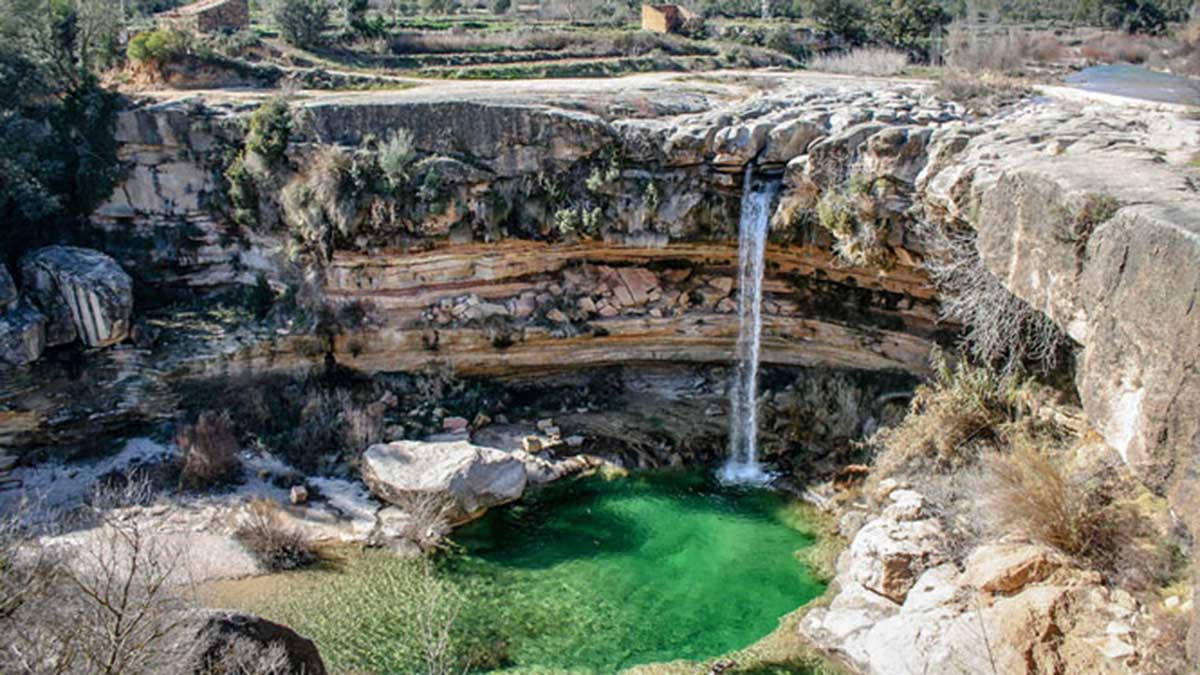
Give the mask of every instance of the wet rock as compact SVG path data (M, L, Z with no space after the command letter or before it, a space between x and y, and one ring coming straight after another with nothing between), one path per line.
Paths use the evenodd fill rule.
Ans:
M453 524L462 523L479 516L489 507L520 499L526 484L525 466L509 454L492 448L477 446L465 441L449 442L400 441L371 446L362 457L362 473L364 481L373 493L382 500L403 507L406 501L414 496L434 495L446 500L448 505L447 517Z
M41 355L45 347L45 316L28 305L19 305L15 308L0 314L0 361L14 365L25 365L36 361Z
M88 347L104 347L121 342L128 334L133 303L131 278L112 258L95 250L64 246L49 246L24 256L21 263L21 275L25 291L47 317L46 338L48 346L70 343L77 338Z
M230 611L219 610L206 612L196 620L197 627L190 641L192 648L188 658L178 672L200 675L218 672L240 672L239 666L246 667L249 663L239 661L246 658L250 663L268 649L280 649L285 665L283 669L270 672L291 675L323 675L326 671L323 661L314 643L289 628L254 615Z

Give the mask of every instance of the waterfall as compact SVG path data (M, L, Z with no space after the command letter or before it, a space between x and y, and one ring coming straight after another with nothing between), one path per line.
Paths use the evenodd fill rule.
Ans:
M729 483L766 484L772 477L762 471L757 458L757 380L761 330L762 286L766 242L772 201L781 183L777 180L767 181L757 192L753 188L752 170L748 167L745 175L739 225L739 259L738 292L739 331L735 353L735 374L731 386L730 457L721 471L721 479Z

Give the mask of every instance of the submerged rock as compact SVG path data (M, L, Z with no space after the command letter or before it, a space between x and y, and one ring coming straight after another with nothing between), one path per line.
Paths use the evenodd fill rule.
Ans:
M177 672L186 673L247 672L267 672L294 675L323 675L326 671L323 661L314 643L287 627L254 615L228 611L213 611L205 613L198 623L198 627L192 640L193 650L188 662ZM263 669L253 667L265 662L271 649L282 650L282 668Z
M103 347L122 342L128 335L133 302L131 277L112 258L95 250L65 246L48 246L23 257L21 265L21 275L25 291L47 317L46 338L48 346L67 344L78 338L88 347Z
M402 508L413 499L429 496L445 499L447 503L447 518L454 524L465 522L481 515L487 508L520 499L527 483L526 469L520 460L510 454L491 448L477 446L465 441L445 442L398 441L371 446L363 456L362 473L364 481L373 493L381 499Z

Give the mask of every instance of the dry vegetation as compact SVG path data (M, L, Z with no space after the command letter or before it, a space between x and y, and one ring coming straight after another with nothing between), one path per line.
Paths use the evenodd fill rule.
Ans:
M247 506L244 519L236 532L237 539L250 550L265 568L272 571L281 571L302 568L316 561L317 557L312 541L300 530L287 524L280 506L273 500L258 497Z
M903 52L886 48L870 47L852 50L848 52L817 56L807 62L806 67L814 71L839 74L884 77L898 75L908 66L908 56Z
M86 517L98 526L50 546L41 537L49 533L26 524L26 509L19 509L0 517L0 633L6 637L0 647L0 673L108 674L129 673L160 674L191 672L204 674L283 675L285 662L280 649L244 645L221 654L219 662L201 663L202 646L193 639L203 620L182 563L187 552L155 535L135 519L122 518L116 509L127 495L144 495L150 488L144 485L96 497Z
M1028 367L1045 372L1053 370L1071 343L1068 337L1050 318L1007 290L999 279L988 271L975 245L974 230L952 228L932 223L920 223L913 231L928 252L924 265L941 295L940 311L943 319L963 325L965 330L963 339L966 350L978 362L988 364L1007 374Z
M185 426L177 433L175 441L182 454L180 480L182 486L188 489L202 489L234 481L240 476L241 464L238 456L239 446L233 431L232 421L228 413L208 411L200 414L195 424Z
M935 356L936 375L931 383L919 388L908 415L899 425L879 431L870 441L879 449L871 481L895 476L918 482L951 533L957 555L963 555L984 538L1015 536L1056 548L1085 568L1100 571L1110 584L1136 591L1152 590L1171 582L1180 571L1176 545L1139 504L1152 499L1105 446L1082 438L1079 414L1052 389L1020 376L1006 375L962 361L953 366L940 354Z

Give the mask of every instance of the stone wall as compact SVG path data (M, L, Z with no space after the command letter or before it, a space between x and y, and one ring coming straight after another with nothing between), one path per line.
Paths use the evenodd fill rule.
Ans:
M210 33L241 30L249 27L250 21L248 0L202 0L161 14L159 18L162 22L190 32Z

